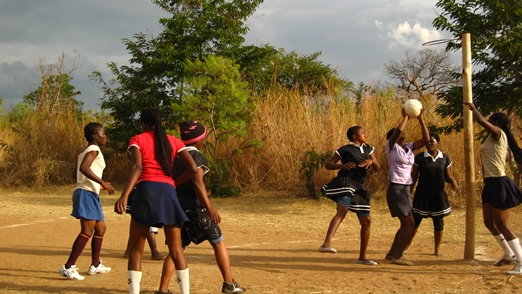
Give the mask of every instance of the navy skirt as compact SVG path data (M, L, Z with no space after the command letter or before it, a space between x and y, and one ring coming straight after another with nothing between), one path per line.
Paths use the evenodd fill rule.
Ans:
M177 196L176 189L171 185L166 183L142 181L137 184L136 189L136 195L130 207L130 213L133 219L142 225L160 228L166 225L174 225L181 224L189 220L180 205Z
M81 218L88 220L104 221L104 216L102 210L101 201L98 194L94 192L82 189L75 189L73 193L72 199L73 203L73 207L71 215L78 219Z
M449 200L447 194L444 190L438 193L433 193L425 191L421 191L417 190L414 197L413 204L413 213L418 215L423 218L445 217L451 213L451 209Z
M484 178L484 185L482 193L482 203L490 203L494 208L499 209L508 209L519 205L522 201L522 192L514 182L512 179L507 176L502 177Z

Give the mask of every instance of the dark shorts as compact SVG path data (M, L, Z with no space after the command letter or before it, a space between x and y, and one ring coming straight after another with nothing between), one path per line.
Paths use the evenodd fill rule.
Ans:
M102 210L101 201L98 194L94 192L81 189L75 189L73 193L72 199L73 203L73 207L71 215L77 219L81 218L89 220L104 221L104 216Z
M412 207L412 201L410 195L410 185L406 185L400 184L390 183L387 190L386 197L388 206L392 217L405 216L413 216Z
M363 184L349 177L337 177L321 188L323 195L337 203L339 202L351 211L356 213L359 217L368 216L370 215L370 192L365 188Z
M184 247L189 245L190 243L199 244L207 239L211 244L217 244L224 240L219 226L211 221L210 217L206 208L204 207L197 207L195 208L185 210L185 212L190 221L183 224L181 235L182 235L182 242Z
M494 208L499 209L508 209L519 205L522 201L522 192L513 181L512 179L507 176L503 176L505 177L484 178L484 185L482 193L482 203L490 203Z

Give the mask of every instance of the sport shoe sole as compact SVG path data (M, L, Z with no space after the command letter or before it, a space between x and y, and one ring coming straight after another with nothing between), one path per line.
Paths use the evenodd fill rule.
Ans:
M100 261L100 265L99 263L98 267L93 267L95 266L91 265L88 271L89 276L90 275L103 274L107 273L111 271L111 269L112 268L104 266Z
M413 262L403 257L402 257L398 259L393 258L391 261L392 264L401 265L409 266L413 266L414 264Z
M72 280L84 280L85 278L85 277L80 275L77 270L78 270L75 266L71 266L71 268L67 269L66 270L65 266L61 266L63 267L59 270L59 274L62 275L62 276Z
M319 247L318 251L324 253L337 253L337 250L331 247L321 247L323 246Z
M507 274L512 275L521 275L522 273L522 265L521 265L517 263L513 269L507 272Z
M369 266L377 265L378 263L374 261L370 260L357 260L357 264L366 265L371 265Z

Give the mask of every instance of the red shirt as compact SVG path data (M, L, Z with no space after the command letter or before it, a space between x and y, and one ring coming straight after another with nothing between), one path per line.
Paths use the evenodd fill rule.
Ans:
M142 157L142 171L139 177L138 182L142 181L159 182L167 183L176 186L172 177L166 175L156 159L154 131L148 131L132 137L129 143L128 150L131 146L135 146L140 150ZM172 159L174 159L178 152L186 148L182 141L175 137L167 135L173 150Z

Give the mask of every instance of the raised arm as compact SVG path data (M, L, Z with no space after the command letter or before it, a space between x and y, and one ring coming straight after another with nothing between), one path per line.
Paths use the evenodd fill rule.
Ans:
M390 150L394 148L393 147L399 140L403 131L404 131L409 119L408 115L406 114L404 108L402 108L402 112L403 118L399 124L394 130L392 134L392 135L388 141L388 146Z
M429 133L423 118L423 110L422 108L418 118L422 134L422 138L414 142L413 145L412 149L415 150L419 149L423 147L429 142L430 138Z
M498 127L492 124L485 118L483 116L476 108L473 103L464 103L472 112L474 120L478 122L486 131L492 135L495 140L499 139L501 135L501 129Z

